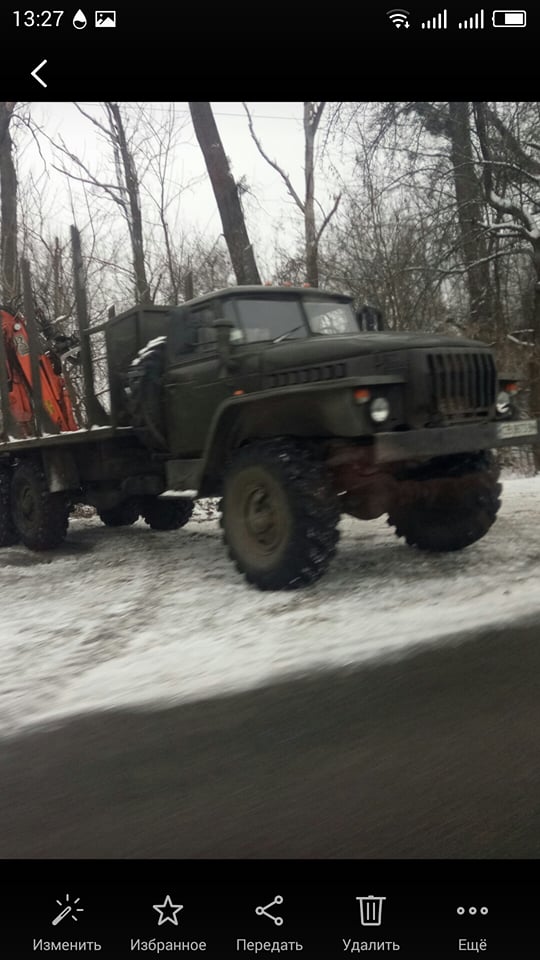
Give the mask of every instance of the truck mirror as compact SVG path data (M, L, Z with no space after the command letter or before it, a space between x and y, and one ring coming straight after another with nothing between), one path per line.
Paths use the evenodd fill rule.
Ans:
M367 305L363 305L356 313L359 329L364 332L381 331L384 329L384 321L382 311L378 308Z

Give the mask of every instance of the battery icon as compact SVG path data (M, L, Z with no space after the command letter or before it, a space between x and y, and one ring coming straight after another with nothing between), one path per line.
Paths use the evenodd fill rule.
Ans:
M526 11L522 10L494 10L492 14L492 22L494 27L526 27Z

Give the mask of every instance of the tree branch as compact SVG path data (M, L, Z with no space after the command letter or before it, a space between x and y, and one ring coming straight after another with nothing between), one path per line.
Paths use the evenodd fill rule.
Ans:
M513 217L521 227L523 234L532 240L537 232L536 225L524 210L498 196L494 189L493 182L492 159L488 140L486 120L487 109L484 103L476 102L474 106L478 138L483 158L485 162L483 166L483 177L486 199L490 206L502 214L506 214ZM491 110L490 120L493 115ZM503 129L507 130L503 123ZM506 223L507 227L512 225Z
M330 211L326 216L323 221L316 235L316 239L317 245L325 229L329 223L331 219L337 210L341 197L341 193L336 196L333 206Z
M540 175L540 162L526 153L515 136L496 112L486 105L485 109L486 117L500 134L504 142L510 146L512 152L519 160L524 169L529 168L529 172L535 173Z
M284 182L290 195L303 214L305 213L305 204L296 192L291 182L289 177L281 168L276 161L272 161L265 152L260 142L255 133L253 125L252 118L246 103L242 102L244 108L248 118L248 123L251 135L258 150L261 155L272 168L280 175Z

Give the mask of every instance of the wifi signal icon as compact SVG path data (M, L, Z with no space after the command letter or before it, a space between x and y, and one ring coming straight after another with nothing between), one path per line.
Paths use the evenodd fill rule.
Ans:
M387 15L394 25L398 29L404 26L407 28L409 27L408 17L410 16L410 12L405 10L399 9L395 9L393 10L387 11Z

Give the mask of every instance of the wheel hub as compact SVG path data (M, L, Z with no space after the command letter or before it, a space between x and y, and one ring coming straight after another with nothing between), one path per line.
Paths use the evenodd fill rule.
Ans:
M275 504L268 490L261 485L247 492L244 514L246 529L250 537L254 539L259 546L267 550L272 550L279 544L282 532Z

